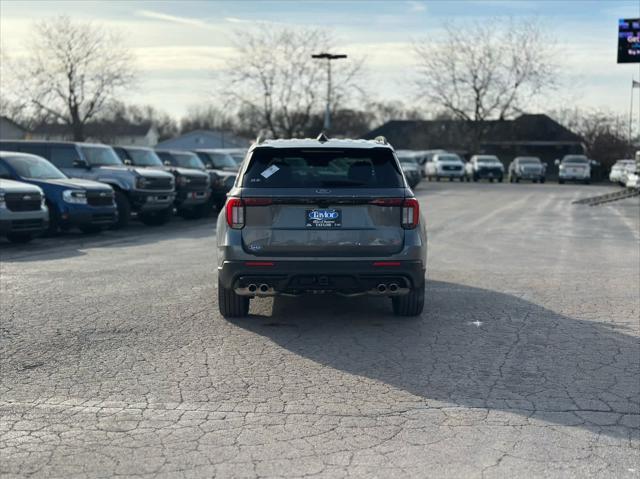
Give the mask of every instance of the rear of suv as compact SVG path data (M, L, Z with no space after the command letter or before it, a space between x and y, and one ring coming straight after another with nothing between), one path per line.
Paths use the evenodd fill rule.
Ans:
M395 314L409 316L421 314L423 308L427 245L426 231L419 210L419 204L408 185L392 148L383 140L328 140L322 135L316 140L270 140L252 146L217 223L218 259L218 296L220 312L225 317L247 316L251 297L332 293L350 296L370 294L390 297Z

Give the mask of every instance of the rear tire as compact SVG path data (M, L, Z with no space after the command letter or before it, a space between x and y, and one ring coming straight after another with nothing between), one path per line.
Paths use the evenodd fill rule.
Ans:
M33 238L32 234L28 233L9 233L7 234L7 238L11 243L20 244L24 244L30 242Z
M564 184L564 180L558 180L558 184Z
M127 197L123 192L119 190L115 190L115 201L118 213L118 220L113 224L112 229L119 229L124 227L128 225L130 218L131 210L131 206L129 201Z
M540 183L545 183L546 179L544 177L540 179Z
M421 314L424 308L425 291L424 287L417 289L413 289L406 295L394 297L392 299L392 305L394 314L398 316L416 316Z
M246 317L249 311L250 299L249 297L239 296L231 289L225 288L218 279L218 304L220 313L224 318L241 317Z
M440 181L440 177L438 176L434 177L436 178L436 182L439 182Z

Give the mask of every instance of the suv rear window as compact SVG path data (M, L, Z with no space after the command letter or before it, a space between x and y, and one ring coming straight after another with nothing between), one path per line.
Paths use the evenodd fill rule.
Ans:
M247 170L243 177L243 186L253 188L294 188L352 187L399 188L404 186L402 178L392 151L386 148L330 150L326 149L258 148L252 153Z

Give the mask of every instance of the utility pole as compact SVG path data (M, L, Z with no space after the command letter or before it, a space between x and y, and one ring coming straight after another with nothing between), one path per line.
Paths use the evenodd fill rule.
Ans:
M327 133L331 126L331 92L332 88L331 71L331 62L332 60L348 58L346 54L332 54L324 52L317 54L312 54L312 58L317 59L327 59L327 93L326 106L324 118L324 131Z

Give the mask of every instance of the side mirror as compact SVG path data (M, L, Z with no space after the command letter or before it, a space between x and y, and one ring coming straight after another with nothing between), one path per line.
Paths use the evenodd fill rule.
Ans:
M124 159L123 162L124 165L131 166L132 164L132 163L130 159Z
M166 166L171 166L171 165L170 161L166 160L162 163Z
M84 168L89 169L92 167L89 164L81 160L74 160L73 163L73 167L80 168Z
M559 159L556 159L555 158L554 163L557 167L560 163L560 160Z
M590 160L590 164L593 166L598 166L599 163L598 162L594 160Z

